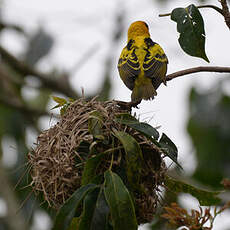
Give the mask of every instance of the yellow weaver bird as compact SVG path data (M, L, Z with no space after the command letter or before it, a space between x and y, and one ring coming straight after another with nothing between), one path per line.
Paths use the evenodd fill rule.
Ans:
M162 82L166 85L166 76L168 60L162 48L157 43L153 42L150 37L148 25L142 21L136 21L129 26L128 33L128 38L127 45L123 49L120 56L118 63L118 68L120 76L126 86L132 91L131 98L132 102L139 102L143 99L146 100L153 99L157 94L156 90Z

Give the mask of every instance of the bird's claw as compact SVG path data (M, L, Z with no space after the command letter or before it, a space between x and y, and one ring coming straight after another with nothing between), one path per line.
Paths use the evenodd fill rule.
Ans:
M138 101L132 102L134 101L128 102L120 101L116 101L119 106L123 109L130 111L133 109L131 108L138 108L139 110L138 105L142 102L140 101L142 100Z

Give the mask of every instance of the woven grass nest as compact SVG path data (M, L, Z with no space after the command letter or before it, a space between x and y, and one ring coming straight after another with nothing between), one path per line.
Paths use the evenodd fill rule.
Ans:
M130 114L126 109L122 109L116 101L99 102L95 98L89 101L82 98L73 102L65 107L65 111L58 123L49 129L44 131L38 136L37 141L36 148L31 151L28 159L31 166L32 188L36 194L42 193L49 206L58 210L73 193L84 184L95 182L103 184L103 175L105 171L109 169L118 174L131 194L134 204L138 224L152 221L155 213L158 201L159 186L163 184L166 167L163 159L165 155L161 148L158 145L154 144L153 137L149 138L145 133L140 131L140 128L146 127L146 123L141 123ZM103 156L88 174L84 172L86 166L88 161L103 153ZM130 156L128 139L137 146L133 160ZM140 155L138 160L136 150Z

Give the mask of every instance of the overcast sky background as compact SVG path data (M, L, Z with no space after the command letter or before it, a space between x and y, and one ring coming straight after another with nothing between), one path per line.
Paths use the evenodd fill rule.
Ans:
M30 33L37 30L40 25L55 37L55 45L50 54L39 63L38 67L43 71L51 69L55 66L64 70L70 70L91 47L99 46L97 50L71 78L71 82L76 90L80 92L80 87L84 88L86 94L95 92L102 82L105 60L111 48L111 38L114 27L117 10L124 11L125 17L125 31L127 31L129 24L136 20L143 20L148 22L152 39L162 46L169 60L168 73L188 68L202 65L217 66L229 66L230 62L229 55L230 51L229 40L229 31L220 15L212 9L200 9L204 19L206 34L206 51L210 64L201 59L189 56L182 51L177 41L178 35L175 23L168 17L159 18L158 13L167 13L177 7L185 7L192 3L197 5L198 1L174 0L165 5L160 5L150 0L123 0L90 0L78 1L70 0L66 1L48 0L35 1L27 0L6 0L3 5L3 17L6 21L22 25ZM159 132L164 132L172 139L179 149L179 161L187 172L192 172L195 166L192 146L186 132L186 126L188 105L187 103L190 86L195 86L201 90L208 88L225 75L223 74L213 74L199 73L184 76L169 82L166 88L163 84L158 91L158 95L154 101L142 102L139 110L135 110L142 120L150 121L153 126L161 126ZM113 83L113 90L111 99L115 99L129 101L131 92L124 85L120 79L116 66L122 48L126 43L126 32L118 45L111 50L114 54L111 75ZM9 31L2 36L0 42L12 52L20 55L24 49L25 41ZM49 120L43 120L42 125L45 130L50 126ZM219 5L218 1L210 1L206 3ZM33 229L46 229L36 225ZM35 136L29 139L32 144L35 140ZM196 200L191 207L196 208ZM223 225L223 220L218 220ZM31 92L25 92L28 96ZM230 225L229 221L226 226Z

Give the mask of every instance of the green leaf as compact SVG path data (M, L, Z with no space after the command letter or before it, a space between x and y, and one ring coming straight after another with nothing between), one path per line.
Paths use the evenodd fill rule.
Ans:
M94 137L98 139L102 139L103 140L104 138L102 129L103 123L103 117L101 113L97 111L92 111L89 115L88 125L89 131Z
M81 183L82 185L86 185L87 184L95 177L96 173L96 171L97 167L105 155L105 153L100 153L102 154L99 154L94 157L89 158L86 162L83 172Z
M64 230L68 229L69 226L75 214L76 209L78 208L81 203L82 199L85 197L88 192L97 187L97 185L93 184L89 184L81 187L73 193L73 194L64 204L60 209L56 216L53 228L51 229L54 230L60 230L60 229Z
M66 100L66 99L54 96L52 96L52 98L55 102L59 103L57 105L51 108L51 110L58 108L62 107L61 108L60 111L60 115L63 116L65 114L66 110L71 103Z
M61 107L68 103L66 99L60 97L52 96L52 99L57 103L59 103L57 105L52 108L51 109L51 110L54 109Z
M54 96L52 96L52 99L57 103L63 105L67 103L66 99L60 97Z
M140 173L142 166L143 158L141 149L139 145L135 139L133 137L126 133L122 131L118 131L114 129L113 132L115 136L119 139L123 146L125 150L126 156L126 164L127 178L130 184L134 189L140 187L139 182L140 177Z
M128 190L127 189L123 183L121 179L117 174L113 172L109 170L105 172L105 189L104 187L105 197L110 209L112 219L113 229L116 230L126 229L129 230L137 230L138 227L136 218L135 213L134 205Z
M163 133L160 139L159 144L161 148L162 151L174 162L182 169L182 168L178 162L177 160L178 154L178 150L176 146L167 135Z
M186 8L177 8L172 11L171 15L171 19L177 23L177 30L180 34L179 41L179 43L182 49L188 54L192 56L203 58L205 61L209 62L205 52L205 35L204 24L203 19L198 9L195 5L191 4Z
M221 199L216 196L221 192L212 192L200 189L188 184L181 181L179 181L169 177L166 177L165 183L166 187L170 189L172 192L179 193L188 193L197 198L201 206L206 206L217 205L219 202L220 204Z
M78 230L106 230L107 228L108 222L109 208L105 199L103 185L101 188L97 188L87 194L84 200L83 211L81 218L81 219Z
M121 123L119 124L124 124L138 131L148 137L153 138L157 140L159 138L159 134L157 130L150 125L144 122L139 122L136 118L131 115L127 113L121 113L116 115L115 121Z

